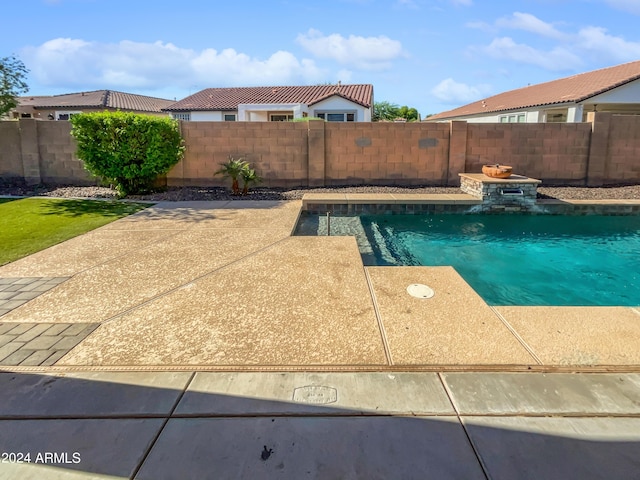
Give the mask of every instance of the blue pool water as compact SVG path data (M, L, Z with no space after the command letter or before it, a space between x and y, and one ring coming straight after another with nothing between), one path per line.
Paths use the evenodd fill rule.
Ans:
M640 306L640 216L580 216L458 215L371 215L356 217L331 217L331 235L356 235L365 265L398 265L453 266L489 305ZM298 227L298 235L326 234L326 217L306 217Z

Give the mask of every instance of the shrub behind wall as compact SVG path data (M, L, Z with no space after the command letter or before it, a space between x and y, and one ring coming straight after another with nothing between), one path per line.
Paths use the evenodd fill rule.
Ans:
M77 142L77 155L84 163L86 169L91 173L114 185L122 195L148 191L157 177L166 174L182 157L184 149L178 122L169 118L162 118L133 113L115 112L103 112L101 113L88 113L75 115L71 118L72 128L71 132Z

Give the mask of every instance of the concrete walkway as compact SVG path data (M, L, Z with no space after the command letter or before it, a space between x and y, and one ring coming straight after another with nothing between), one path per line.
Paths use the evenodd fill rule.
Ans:
M432 373L248 373L176 372L118 373L96 372L58 374L0 373L0 451L7 455L0 465L0 479L81 479L92 478L185 479L223 478L228 479L478 479L634 479L640 471L640 374Z

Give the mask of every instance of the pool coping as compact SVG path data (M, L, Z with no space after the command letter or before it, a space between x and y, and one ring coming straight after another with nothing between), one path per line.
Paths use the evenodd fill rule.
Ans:
M378 213L400 214L407 213L456 213L460 214L481 213L478 209L483 205L482 199L465 193L457 194L403 194L333 193L306 193L302 199L302 212L313 214L335 213L340 214ZM640 200L628 199L607 199L595 200L551 199L543 198L536 201L537 210L525 211L507 206L490 212L484 211L482 213L491 214L509 214L594 215L598 214L611 215L640 215Z

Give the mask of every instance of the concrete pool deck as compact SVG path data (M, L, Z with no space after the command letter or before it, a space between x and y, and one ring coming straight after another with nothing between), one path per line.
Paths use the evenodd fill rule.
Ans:
M490 307L449 267L364 267L353 237L291 237L302 202L229 202L165 202L0 268L0 280L69 278L0 317L0 367L67 369L116 369L291 370L451 370L640 371L640 309L627 307ZM432 299L418 299L406 294L408 284L425 283L436 291ZM70 332L92 325L83 338L68 339Z
M0 268L0 293L15 299L0 320L0 453L8 456L0 465L0 478L40 479L132 478L141 479L261 478L510 479L514 478L633 479L640 467L640 310L632 308L524 307L489 307L451 267L363 267L354 237L290 237L302 202L230 202L161 203L143 211ZM435 290L434 298L422 300L407 295L406 286L425 282ZM30 454L30 462L16 462L19 453Z

